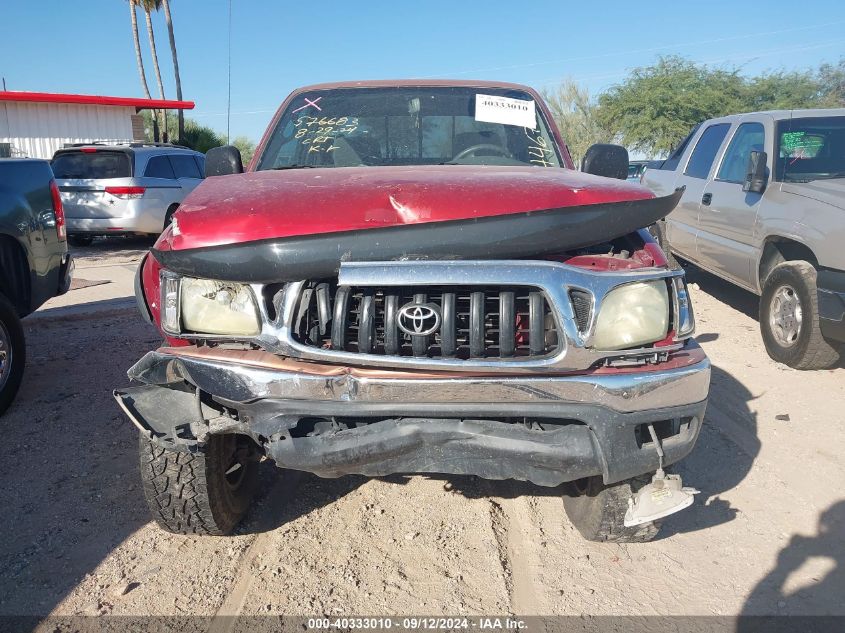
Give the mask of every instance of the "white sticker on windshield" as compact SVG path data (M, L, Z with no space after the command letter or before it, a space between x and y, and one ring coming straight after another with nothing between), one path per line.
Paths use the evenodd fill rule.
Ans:
M532 129L536 129L536 121L535 102L531 100L524 100L492 95L476 94L475 109L475 120L482 122L496 123L524 127Z

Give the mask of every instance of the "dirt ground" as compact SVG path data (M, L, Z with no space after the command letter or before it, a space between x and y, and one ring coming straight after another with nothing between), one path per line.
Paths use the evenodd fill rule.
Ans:
M112 400L111 389L127 384L126 369L160 341L156 332L140 320L132 301L132 272L148 243L114 240L76 251L78 280L110 282L81 288L52 301L25 321L28 350L28 370L17 402L0 421L5 435L0 448L0 615L191 614L404 615L513 614L635 615L845 614L845 459L845 368L801 373L776 364L765 354L758 330L755 297L702 272L691 271L699 339L714 364L710 406L697 448L678 468L686 483L702 490L693 507L667 519L657 541L639 545L602 545L583 541L562 512L561 491L512 482L488 482L470 477L424 476L323 480L307 474L283 473L263 463L261 498L233 538L192 538L167 534L150 522L137 475L137 434Z

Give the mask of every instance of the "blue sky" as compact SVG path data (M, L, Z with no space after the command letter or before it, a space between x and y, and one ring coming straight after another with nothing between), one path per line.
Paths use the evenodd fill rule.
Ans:
M429 0L422 2L274 2L263 0L232 0L232 136L246 135L257 141L277 106L294 87L331 80L425 77L497 79L545 87L573 77L596 93L622 80L631 68L652 63L659 54L678 53L700 62L741 65L747 74L769 69L802 69L845 56L845 3L841 0L745 2L702 1L600 2L545 1L523 2L472 2ZM143 95L137 75L127 0L30 0L23 2L4 1L1 11L0 72L9 89L133 96ZM198 104L188 115L224 133L226 129L228 0L171 0L185 98ZM175 97L169 48L163 14L154 18L159 59L168 99ZM143 14L138 12L149 85L155 97L157 91L147 45Z

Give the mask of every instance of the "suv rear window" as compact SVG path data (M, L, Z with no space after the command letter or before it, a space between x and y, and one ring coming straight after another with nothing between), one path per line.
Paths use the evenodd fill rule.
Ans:
M55 178L60 179L103 179L131 177L131 164L129 154L118 151L86 150L60 152L51 160L51 165Z

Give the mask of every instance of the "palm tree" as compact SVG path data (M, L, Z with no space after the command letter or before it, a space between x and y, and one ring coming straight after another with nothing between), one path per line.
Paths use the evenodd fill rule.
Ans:
M182 100L181 80L179 70L172 19L170 9L169 0L162 0L162 4L164 11L168 32L175 77L176 95L178 100ZM180 108L177 112L178 120L178 138L181 142L184 136L184 113Z
M146 98L150 99L151 95L149 89L146 78L142 55L140 46L139 35L136 12L136 4L137 0L129 0L133 38L139 75Z
M159 65L157 55L154 32L151 17L151 11L158 11L162 5L162 0L138 0L144 9L153 65L159 91L159 95L162 100L166 98ZM162 122L165 129L165 134L167 134L166 125L166 120L161 112L162 118Z

